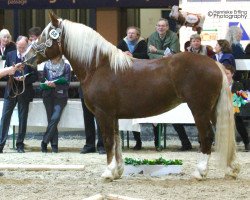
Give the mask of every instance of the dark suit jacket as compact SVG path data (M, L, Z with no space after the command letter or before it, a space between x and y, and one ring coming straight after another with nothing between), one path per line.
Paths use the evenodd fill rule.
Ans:
M222 57L220 58L219 62L223 64L229 64L233 66L234 68L235 69L236 69L236 65L234 56L232 54L228 53L223 53ZM213 57L214 60L217 60L215 54Z
M147 54L147 45L146 41L142 39L142 40L139 41L135 47L134 52L132 54L134 58L144 59L148 59L149 58ZM127 44L124 39L120 41L117 47L118 48L125 52L125 51L129 51Z
M239 44L232 44L231 48L232 46L232 53L235 59L242 59L243 58L245 54L244 50L241 45L242 44L237 43Z
M36 70L29 66L25 65L24 70L24 74L29 74L25 79L25 89L24 93L19 96L20 98L24 98L25 100L32 101L32 100L34 96L34 92L32 84L33 83L38 80L38 75L37 70ZM13 63L18 63L22 61L17 57L17 50L16 50L9 52L6 56L6 66L8 67L13 65ZM7 80L8 82L5 88L5 91L4 98L8 98L10 95L14 95L13 94L11 90L11 87L9 79L9 76L7 76ZM14 81L14 82L17 86L19 91L22 91L23 89L23 82L21 81ZM18 71L15 72L14 77L23 75Z
M7 53L12 51L16 50L16 46L15 43L11 42L7 45L6 44L5 50L3 54L3 56L0 50L0 55L2 56L2 60L6 60L6 57Z

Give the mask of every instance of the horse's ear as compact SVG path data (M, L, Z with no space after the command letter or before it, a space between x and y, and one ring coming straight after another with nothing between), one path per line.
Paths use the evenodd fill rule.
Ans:
M56 27L60 26L59 25L58 17L55 15L53 11L49 11L49 15L51 20L52 25Z

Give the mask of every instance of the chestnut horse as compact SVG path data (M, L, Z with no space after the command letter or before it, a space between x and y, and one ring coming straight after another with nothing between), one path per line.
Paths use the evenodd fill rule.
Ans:
M211 154L212 128L212 124L216 125L216 144L222 156L220 162L229 169L226 174L236 177L239 167L236 161L236 155L233 108L229 89L226 77L220 64L207 57L190 53L179 53L167 58L149 60L135 59L126 55L120 50L106 40L94 30L82 24L72 22L68 20L63 20L59 19L52 13L50 13L51 21L43 31L38 41L29 51L26 58L37 58L32 63L41 62L55 57L62 53L68 59L72 66L75 73L79 79L84 92L84 98L88 107L94 114L99 123L107 155L107 167L101 177L111 180L121 178L124 167L121 151L121 144L118 123L118 119L125 118L140 118L159 114L170 110L183 102L187 103L194 117L196 125L198 129L201 146L201 158L198 162L194 175L198 180L206 177L208 169L208 162Z

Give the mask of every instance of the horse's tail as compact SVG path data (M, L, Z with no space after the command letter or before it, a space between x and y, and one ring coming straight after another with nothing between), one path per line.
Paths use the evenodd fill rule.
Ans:
M235 131L235 126L233 109L232 96L230 89L228 86L228 81L223 69L223 66L219 63L217 61L217 64L221 70L223 78L222 81L222 86L216 108L216 115L217 119L216 124L216 135L215 139L216 149L219 153L220 162L221 166L226 167L233 167L232 165L234 162L236 158L236 152Z

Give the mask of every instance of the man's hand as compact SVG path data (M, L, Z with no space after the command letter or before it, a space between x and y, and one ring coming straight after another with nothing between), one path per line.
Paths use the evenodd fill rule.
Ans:
M20 63L18 63L13 66L14 67L17 69L15 70L23 70L24 68L24 64Z
M151 45L148 46L150 47L148 47L150 52L152 53L156 53L157 52L157 48L155 46Z

